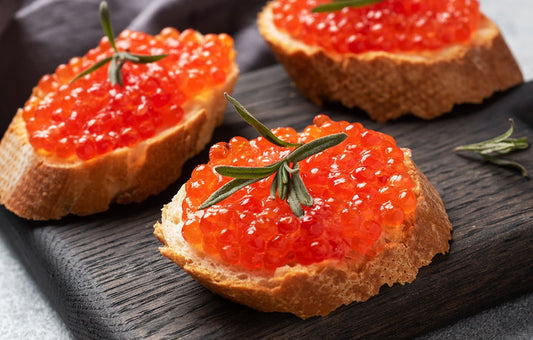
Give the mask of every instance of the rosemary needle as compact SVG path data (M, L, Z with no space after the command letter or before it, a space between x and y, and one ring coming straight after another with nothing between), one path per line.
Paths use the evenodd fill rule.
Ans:
M99 10L102 27L108 39L110 44L114 51L114 54L97 62L77 75L77 76L72 79L70 83L71 83L93 72L108 63L110 63L108 70L108 75L112 86L118 85L122 87L123 85L122 68L127 61L140 64L155 62L167 56L165 55L143 55L133 54L128 51L119 52L116 46L113 30L111 25L109 11L107 3L104 0L100 5Z
M513 168L518 170L522 176L527 177L528 175L527 170L524 166L517 162L505 159L499 158L498 155L506 154L515 151L527 149L529 146L527 142L527 137L515 138L510 138L514 131L514 120L509 119L511 125L509 129L503 134L485 141L461 146L455 148L454 151L471 151L476 153L482 157L487 161L495 165Z
M216 191L204 202L200 205L199 210L204 209L221 201L230 196L235 192L264 178L274 175L269 196L273 199L277 196L288 203L291 210L296 216L301 217L304 213L302 206L312 206L314 202L301 177L298 162L338 144L344 141L348 136L344 133L340 133L324 136L307 143L289 143L280 139L254 117L237 101L226 93L226 97L243 119L255 128L270 143L280 146L294 149L282 159L274 163L261 167L218 166L214 169L221 175L235 178Z
M328 12L340 10L346 7L360 7L380 2L385 0L339 0L329 3L325 4L314 7L311 11L317 13L324 12Z

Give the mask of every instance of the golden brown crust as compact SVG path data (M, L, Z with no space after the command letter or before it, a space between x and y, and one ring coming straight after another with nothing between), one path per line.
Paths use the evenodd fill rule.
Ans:
M127 203L144 201L149 196L160 192L180 176L181 168L185 161L202 150L209 141L216 126L221 125L226 105L223 92L231 92L238 77L238 68L235 63L225 84L211 89L197 97L186 106L184 120L179 124L131 148L123 148L87 161L66 161L37 153L29 143L21 110L18 111L0 143L0 203L19 216L29 219L38 220L58 219L68 214L87 215L107 210L111 202Z
M497 26L488 17L482 16L478 30L466 45L454 45L438 51L413 54L404 53L370 52L344 55L327 52L317 47L308 46L280 31L273 25L271 6L270 2L258 16L259 31L268 43L300 92L317 105L322 105L324 101L338 101L348 108L358 107L366 111L372 119L382 122L410 113L424 119L432 119L450 111L456 103L479 103L497 91L501 91L523 82L522 74L518 65L503 38Z
M408 150L406 153L406 163L411 177L414 181L417 198L417 207L413 216L402 226L407 232L400 237L387 230L383 230L377 245L380 250L375 257L365 260L345 259L341 262L330 260L307 266L298 265L280 267L273 274L269 272L244 272L211 258L189 246L181 236L181 203L186 194L184 186L171 202L163 208L163 215L161 223L156 223L154 234L164 246L159 249L163 255L175 262L209 290L233 301L244 304L261 311L271 312L275 311L292 313L303 319L319 315L326 315L343 304L347 305L355 301L365 301L379 292L380 287L386 284L390 286L397 282L402 284L414 281L420 267L429 264L436 254L448 252L452 228L440 196L421 172L410 159Z

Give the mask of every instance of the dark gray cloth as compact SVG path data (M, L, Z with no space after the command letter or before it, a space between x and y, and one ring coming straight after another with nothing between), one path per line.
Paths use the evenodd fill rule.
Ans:
M59 64L68 62L71 57L83 55L91 48L97 45L103 35L98 12L100 0L0 0L0 134L4 132L15 113L17 108L21 107L42 75L53 72ZM126 27L156 35L162 28L171 26L181 30L192 28L204 33L227 33L233 36L238 53L237 60L242 73L266 66L274 63L274 59L266 44L257 31L256 16L264 4L263 0L108 0L113 27L116 35Z
M53 72L59 64L67 62L71 57L83 55L98 42L103 35L98 16L98 7L100 0L0 0L0 135L2 135L17 109L22 106L42 75ZM113 24L116 34L127 27L155 34L165 27L172 26L180 30L191 27L205 33L227 32L234 37L238 54L237 61L243 73L272 64L274 59L263 40L258 34L255 23L256 15L266 0L108 0ZM521 339L531 338L531 307L532 297L530 293L523 298L498 307L432 333L422 339L489 338L507 337ZM501 23L508 23L510 38L529 36L522 33L514 25L515 15L501 16ZM482 4L487 8L499 9L497 0L486 1ZM530 106L524 104L522 112L531 119ZM529 3L525 1L516 8L528 7ZM524 44L522 48L527 52L528 45ZM530 104L533 97L527 99Z

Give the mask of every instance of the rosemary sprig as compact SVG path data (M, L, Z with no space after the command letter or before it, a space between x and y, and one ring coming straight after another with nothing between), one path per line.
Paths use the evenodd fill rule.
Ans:
M261 123L246 110L239 102L225 92L226 99L234 106L236 110L239 114L246 122L252 126L266 139L273 144L284 147L297 147L302 145L299 143L289 143L284 141L280 139L276 136L265 126Z
M93 72L108 63L110 63L108 70L108 75L112 86L118 85L123 87L122 67L127 61L140 64L155 62L164 58L167 54L159 55L140 55L131 53L128 51L118 51L115 41L113 30L111 24L108 6L106 2L102 1L99 8L101 23L104 31L109 40L110 44L115 52L114 54L97 62L90 67L80 73L75 78L71 79L71 83Z
M514 131L514 120L509 119L511 125L509 129L501 135L491 139L484 141L472 144L460 146L455 148L454 151L473 151L482 157L487 161L496 165L513 168L517 169L522 175L526 177L528 176L526 168L519 163L514 161L499 158L496 156L509 153L513 151L526 149L528 148L527 137L515 138L510 138Z
M221 201L230 196L237 191L253 183L270 176L275 175L270 190L270 198L275 200L276 194L281 200L286 200L293 213L300 218L304 213L302 206L312 206L314 202L301 177L298 163L310 156L316 154L340 143L348 137L345 133L338 133L322 137L305 144L297 143L289 143L280 139L254 117L236 100L226 93L226 98L235 108L241 117L252 126L267 140L276 145L284 147L295 147L292 151L283 158L275 163L260 167L216 166L215 170L221 175L234 178L216 191L204 202L199 206L199 210L204 209Z
M317 13L326 12L330 12L340 10L346 7L360 7L380 2L385 0L335 0L335 1L325 4L314 7L311 11Z

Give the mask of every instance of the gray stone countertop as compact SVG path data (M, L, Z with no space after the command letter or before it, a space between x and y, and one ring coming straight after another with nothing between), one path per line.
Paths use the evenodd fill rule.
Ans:
M71 339L68 329L40 291L37 285L26 271L9 245L4 235L0 232L0 339ZM452 339L533 339L533 292L469 317L420 337L425 340ZM481 0L481 10L497 23L521 67L526 81L533 80L533 0Z

